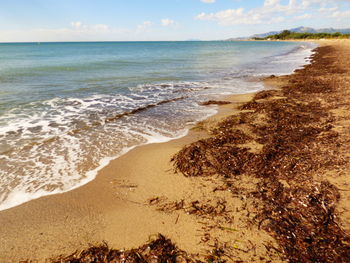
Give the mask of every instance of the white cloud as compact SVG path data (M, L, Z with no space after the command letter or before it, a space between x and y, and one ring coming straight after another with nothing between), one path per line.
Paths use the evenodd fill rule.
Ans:
M346 10L348 11L336 11L332 13L331 17L337 18L338 21L343 19L346 18L350 18L350 10Z
M278 23L284 21L285 19L283 15L296 13L300 8L297 4L296 0L290 0L287 4L283 5L280 0L265 0L263 6L261 7L245 11L246 10L242 8L234 9L229 9L225 10L215 13L202 13L196 16L195 19L200 20L210 20L215 21L222 25L236 25L243 24L248 25L261 24L265 23L267 24Z
M313 5L321 5L323 6L330 3L336 2L338 0L302 0L301 3L303 7L309 7Z
M214 13L201 13L194 17L198 20L205 20L214 21L221 25L229 26L230 25L247 25L268 24L279 23L288 20L292 21L293 20L309 19L321 12L334 12L334 16L338 14L341 19L347 18L350 11L336 12L338 8L337 2L342 0L290 0L286 1L278 0L265 0L262 6L246 10L242 8L224 10Z
M137 26L137 29L140 31L145 31L150 28L153 24L151 21L144 21L143 23Z
M71 22L71 26L76 29L78 29L82 26L82 22L78 21L76 22Z
M264 2L264 6L271 7L271 6L275 6L279 4L280 4L280 0L265 0Z
M321 12L325 13L337 11L338 7L333 7L325 8L327 7L322 7L318 10Z
M301 3L301 5L305 8L309 7L310 6L315 3L319 3L323 0L302 0Z
M302 15L301 15L294 17L296 20L301 20L308 19L312 18L312 15L310 14L304 14Z
M167 18L166 19L162 19L161 21L161 25L164 26L170 26L175 24L175 21Z
M110 30L109 26L104 24L95 24L97 25L94 25L89 29L97 32L109 32Z
M198 20L210 20L215 21L222 25L237 25L241 24L248 25L260 24L265 23L269 24L276 23L280 23L286 19L282 16L272 16L270 12L274 12L270 8L273 1L276 2L280 2L272 0L268 4L266 9L264 8L257 10L251 10L247 11L243 8L233 9L229 9L215 13L208 13L210 14L202 13L194 17Z
M153 29L158 29L162 26L167 27L176 28L178 24L173 20L166 18L157 23L150 21L144 21L138 25L132 28L111 27L111 26L104 24L88 24L78 20L70 22L67 26L60 28L35 28L28 30L0 30L0 42L29 42L31 41L35 42L53 41L117 41L124 40L122 41L151 40L166 40L183 39L177 35L174 37L176 31L169 32L169 30L164 30L163 35L159 35L160 33Z
M83 24L82 22L78 21L73 21L75 22L71 22L71 28L72 26L73 30L78 31L83 33L96 32L109 32L110 30L109 26L104 24L92 24L94 25Z
M217 21L219 24L224 25L250 24L258 24L262 22L260 14L254 14L250 12L245 12L243 8L238 8L240 9L229 9L215 13L208 13L210 14L202 13L194 17L198 20L208 20Z
M274 13L283 13L289 15L297 12L300 10L300 6L298 5L297 0L289 0L289 2L288 3L284 5L280 3L280 0L265 0L264 6L261 8L257 8L256 7L255 12L264 14L266 15Z
M37 42L46 41L100 41L109 40L126 39L133 33L135 33L135 29L134 31L123 28L112 28L105 24L85 24L79 21L75 21L70 23L67 27L59 28L36 28L29 30L0 30L0 42L24 42L33 41Z
M211 4L211 3L215 3L217 1L215 0L201 0L201 2Z
M279 16L280 17L275 17L273 18L269 21L267 22L270 24L280 23L284 21L285 21L285 17Z

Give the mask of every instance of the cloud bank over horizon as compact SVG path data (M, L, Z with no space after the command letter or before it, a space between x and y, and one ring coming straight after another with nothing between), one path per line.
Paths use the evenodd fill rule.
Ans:
M343 28L350 27L350 0L254 0L250 1L230 0L171 0L167 1L157 0L149 0L146 6L143 0L131 0L127 2L119 0L103 0L91 3L83 0L70 1L66 0L57 1L51 0L28 0L19 4L9 0L0 1L0 42L84 41L95 41L184 40L193 38L207 40L242 36L274 30L278 30L301 26L307 26L319 28L326 27L334 27Z
M201 13L196 16L195 19L200 20L209 20L214 21L221 25L227 26L232 25L245 25L268 24L280 23L286 20L304 20L318 17L319 18L334 18L338 21L350 18L350 10L341 11L338 2L344 2L344 0L290 0L284 5L281 0L265 0L262 6L246 10L245 8L229 9L224 10L214 13Z

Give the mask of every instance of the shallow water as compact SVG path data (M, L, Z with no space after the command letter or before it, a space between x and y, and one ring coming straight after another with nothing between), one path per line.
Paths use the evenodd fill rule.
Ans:
M225 94L246 93L263 89L261 82L253 81L257 76L287 74L306 63L315 45L306 43L270 42L222 42L132 42L0 44L0 211L41 196L67 191L80 186L93 179L99 169L107 165L110 160L119 156L135 146L153 142L163 142L186 134L188 125L216 113L215 107L202 107L199 103Z

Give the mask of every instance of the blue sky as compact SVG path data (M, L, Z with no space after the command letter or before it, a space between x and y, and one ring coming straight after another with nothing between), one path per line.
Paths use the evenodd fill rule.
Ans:
M350 0L0 0L0 42L29 41L94 41L113 40L117 41L158 40L175 40L198 39L208 40L244 36L274 30L279 30L301 26L308 26L317 28L330 27L343 28L350 27Z

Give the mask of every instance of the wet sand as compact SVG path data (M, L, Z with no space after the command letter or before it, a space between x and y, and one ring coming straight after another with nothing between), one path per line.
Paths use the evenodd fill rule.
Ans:
M285 260L277 242L270 233L261 229L254 221L262 202L247 194L255 188L259 180L243 174L238 181L241 191L237 194L227 191L212 191L223 185L219 177L185 177L180 173L175 173L171 158L185 146L200 139L209 137L212 129L221 120L230 115L237 115L241 112L236 107L251 100L255 94L247 94L224 98L233 103L220 106L219 113L194 127L186 137L161 144L152 144L136 148L125 155L113 161L99 173L95 180L82 187L67 193L44 197L5 211L0 211L0 262L16 262L29 259L43 262L47 259L62 254L66 255L85 248L90 244L98 244L105 240L111 247L120 249L138 247L159 233L168 237L182 249L194 254L207 255L216 242L227 243L234 251L234 258L249 262L267 262L271 260L278 262ZM342 191L337 208L339 223L345 231L350 231L350 187L348 178L349 164L343 164L341 168L324 171L320 177L329 181ZM335 117L334 128L342 136L345 146L350 128L350 110L348 104L350 97L347 88L350 82L349 75L339 73L334 80L340 82L343 88L334 95L343 102L329 109ZM337 41L321 41L321 45L331 45L335 50L331 54L338 62L338 66L348 70L350 58L350 42L345 40ZM267 79L266 86L277 88L283 86L289 77ZM207 214L193 210L193 201L219 210ZM185 209L173 209L174 202L185 202ZM249 144L251 151L259 151L259 144ZM350 156L347 147L342 147L342 154ZM241 129L246 130L243 124Z
M0 262L15 262L28 259L42 261L48 258L62 254L69 254L77 250L85 248L90 244L98 244L105 240L111 247L126 248L136 247L148 241L150 237L161 233L170 238L182 249L195 253L205 253L205 246L198 245L202 235L199 231L204 226L191 216L184 214L177 220L178 213L168 213L160 212L148 204L149 199L164 196L170 200L187 199L204 199L207 193L205 187L198 187L201 183L174 173L170 159L185 145L207 136L206 132L202 128L190 130L188 135L183 138L160 144L152 144L135 148L128 153L113 161L106 167L100 171L96 179L88 184L70 192L40 198L11 209L0 212ZM220 119L233 113L233 105L248 101L252 98L253 94L246 94L225 98L233 103L221 106L218 114L202 123L208 130Z

